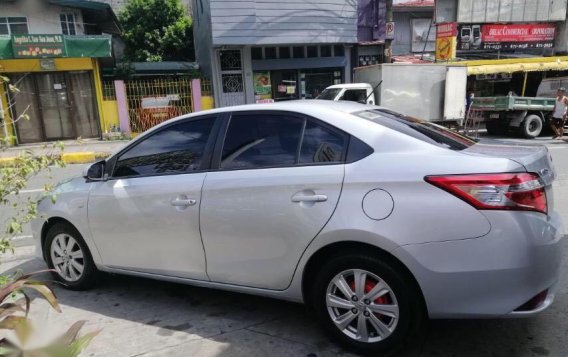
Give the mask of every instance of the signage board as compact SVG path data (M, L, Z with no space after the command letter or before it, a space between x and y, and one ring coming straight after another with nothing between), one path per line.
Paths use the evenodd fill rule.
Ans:
M460 25L458 30L458 50L466 51L471 50L531 49L546 48L552 48L554 45L554 39L557 26L553 23L529 23L527 24L474 24Z
M455 36L450 37L446 37L436 39L436 60L445 61L451 60L456 57L456 53L457 41Z
M438 38L453 37L457 36L458 28L458 26L456 22L448 22L446 23L441 23L437 24L437 28L436 37Z
M66 55L64 40L63 35L53 34L55 35L12 35L11 38L14 58L38 58L61 57Z
M387 22L385 28L385 39L388 40L394 40L395 36L395 23L393 22Z

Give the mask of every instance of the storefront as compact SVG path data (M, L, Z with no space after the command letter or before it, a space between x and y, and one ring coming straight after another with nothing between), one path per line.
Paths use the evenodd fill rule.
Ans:
M45 42L50 37L64 37L51 35L30 35L30 40L40 40L38 43L19 45L0 43L0 72L9 78L11 84L19 89L15 91L9 91L6 84L0 91L8 130L5 134L17 136L17 144L68 139L100 137L104 122L102 107L102 92L97 57L110 57L110 38L103 36L89 36L65 39L57 43Z
M328 86L350 81L349 75L351 47L343 45L307 45L281 46L258 46L242 49L234 49L218 50L220 75L218 88L222 88L218 102L223 106L248 103L261 103L300 99L314 99Z

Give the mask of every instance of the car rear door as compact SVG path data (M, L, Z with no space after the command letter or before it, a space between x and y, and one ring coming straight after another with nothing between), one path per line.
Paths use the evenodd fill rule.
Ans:
M211 281L271 289L285 289L289 284L300 256L310 242L325 225L333 213L341 192L344 173L344 162L348 140L347 135L318 121L288 112L236 112L227 120L224 139L218 142L213 166L218 169L208 173L203 187L201 207L201 229L207 260L207 272Z

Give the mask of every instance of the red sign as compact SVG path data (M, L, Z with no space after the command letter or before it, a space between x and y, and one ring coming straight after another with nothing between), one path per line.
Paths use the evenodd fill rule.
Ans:
M482 42L538 42L553 41L555 34L555 24L551 23L538 23L534 24L487 24L482 26Z
M437 24L437 29L436 38L443 38L457 36L458 28L458 26L456 22L449 22L445 23L441 23Z

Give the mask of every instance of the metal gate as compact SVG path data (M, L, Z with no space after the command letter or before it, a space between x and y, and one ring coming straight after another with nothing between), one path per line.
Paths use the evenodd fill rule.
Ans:
M232 49L230 50L218 50L218 57L220 72L220 86L221 90L220 97L220 107L245 104L244 78L242 64L242 53L240 49Z

